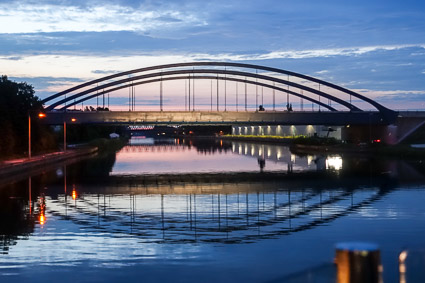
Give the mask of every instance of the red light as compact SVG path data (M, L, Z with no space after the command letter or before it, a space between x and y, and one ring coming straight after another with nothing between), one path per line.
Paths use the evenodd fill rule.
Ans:
M78 120L75 118L71 118L71 122L76 122Z
M43 118L47 116L46 115L45 113L40 113L38 114L39 118Z
M374 139L374 142L379 143L382 141L380 139L376 139L375 141Z
M75 190L72 191L72 197L74 201L77 197L77 194Z

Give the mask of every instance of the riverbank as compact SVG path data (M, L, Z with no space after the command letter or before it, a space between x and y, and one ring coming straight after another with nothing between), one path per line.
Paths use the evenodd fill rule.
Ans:
M65 152L56 152L42 155L38 155L31 158L25 158L9 160L0 162L0 178L2 182L7 179L13 178L18 175L23 174L31 175L32 171L37 171L37 172L45 170L52 165L63 162L67 160L80 158L84 156L89 156L94 154L98 151L98 147L85 147L81 148L70 149Z
M413 147L410 145L385 145L381 144L361 145L342 143L332 139L325 138L293 137L265 136L243 136L227 135L216 137L219 139L237 141L241 141L259 143L269 143L290 145L290 148L293 153L304 154L331 153L340 154L344 153L353 154L358 154L377 155L385 157L415 159L421 159L425 158L425 148L421 147Z

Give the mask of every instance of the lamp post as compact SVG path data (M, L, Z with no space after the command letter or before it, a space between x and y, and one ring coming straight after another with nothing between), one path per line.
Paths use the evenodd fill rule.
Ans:
M64 133L63 140L64 138L63 145L64 143L63 147L63 151L66 152L66 147L67 149L66 142L66 121L64 118L63 130L64 128Z
M63 151L66 152L67 146L67 136L66 131L67 133L67 128L66 117L64 116L63 128L64 130L64 138L63 136L64 142L64 146ZM77 119L76 118L72 118L69 120L73 123L77 121Z
M31 156L31 119L30 112L28 112L28 157L30 160Z
M28 158L30 159L32 157L31 146L31 110L29 110L28 113ZM38 115L39 118L41 119L47 116L46 115L46 114L41 112Z

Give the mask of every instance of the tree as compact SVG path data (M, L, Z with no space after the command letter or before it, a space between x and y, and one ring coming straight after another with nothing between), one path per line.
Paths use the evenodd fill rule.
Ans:
M1 76L0 83L0 157L16 154L21 154L26 150L28 141L28 114L35 116L38 112L43 110L43 106L41 100L36 96L33 87L24 82L20 83L14 82L8 79L7 76ZM33 127L32 131L34 144L36 145L33 149L46 149L54 144L52 135L47 130L47 129L38 123L37 119L33 119ZM37 146L42 142L43 146Z

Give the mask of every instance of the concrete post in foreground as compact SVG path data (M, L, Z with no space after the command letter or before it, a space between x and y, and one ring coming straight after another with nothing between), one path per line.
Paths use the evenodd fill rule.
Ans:
M337 265L337 283L378 283L382 282L382 268L380 260L380 252L378 247L376 244L360 242L347 242L343 243L336 244L336 253L335 262Z

